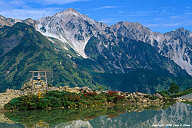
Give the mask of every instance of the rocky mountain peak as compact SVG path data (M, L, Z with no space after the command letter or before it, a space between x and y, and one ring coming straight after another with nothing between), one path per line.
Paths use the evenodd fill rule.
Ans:
M175 39L180 39L180 41L185 42L186 42L190 43L192 40L192 32L181 27L182 28L179 28L170 32L164 34L167 36L169 36Z
M143 42L148 42L151 37L150 37L152 33L152 32L149 28L145 27L139 23L124 22L120 21L122 22L119 22L111 26L111 28L114 32L117 35L121 35L128 38L136 40L145 41Z
M55 16L46 17L42 18L37 21L37 30L41 32L43 35L56 38L60 40L65 43L69 44L77 53L86 58L86 54L84 53L84 49L89 39L93 36L97 36L98 33L102 33L107 25L96 21L91 19L87 16L79 13L75 10L71 8L70 8L53 15Z
M89 18L88 16L81 14L72 8L69 8L52 16L43 18L37 21L37 30L41 32L43 35L56 38L60 40L65 43L69 44L78 54L85 58L87 57L85 51L85 47L90 39L93 37L100 38L106 38L106 40L114 41L116 39L121 39L121 37L125 37L129 39L140 41L150 44L162 55L169 58L179 65L183 69L185 69L191 76L192 72L192 65L191 52L192 46L190 45L192 41L192 33L184 28L180 28L174 31L163 34L159 33L153 33L149 28L145 27L139 23L125 22L121 21L111 26L107 26L107 25L96 21ZM103 46L108 47L107 43ZM103 35L102 37L99 36Z
M64 12L69 12L78 13L75 9L71 8L69 8L63 11Z
M191 32L187 30L182 27L180 28L179 28L170 32L165 33L165 35L169 34L174 35L181 35L181 36L185 35L189 35Z
M139 23L125 22L121 21L115 24L111 26L113 27L117 27L117 26L121 27L119 26L124 26L128 28L136 28L134 29L141 28L145 28L149 30L149 29L143 26L143 25Z
M58 13L53 16L53 17L66 18L72 18L77 16L78 17L83 17L83 15L78 12L74 9L73 8L69 8L65 10Z

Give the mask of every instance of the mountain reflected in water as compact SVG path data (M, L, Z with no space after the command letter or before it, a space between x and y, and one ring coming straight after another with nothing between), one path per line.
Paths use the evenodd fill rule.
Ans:
M4 121L0 120L0 128L6 128L13 127L17 128L30 127L28 128L36 127L41 128L39 127L48 128L149 128L157 126L161 126L166 127L168 124L173 126L173 125L181 127L188 127L192 126L192 106L188 104L177 102L176 104L172 105L165 109L159 108L146 108L139 112L137 111L142 108L128 108L124 107L104 108L98 108L76 109L78 110L72 109L63 109L45 110L41 110L17 112L12 112L4 113ZM2 118L2 113L1 116Z
M176 125L182 125L187 124L191 126L192 126L192 106L190 105L178 102L174 105L173 105L166 109L162 109L158 111L152 110L146 110L141 112L137 112L125 113L119 115L119 117L115 118L109 118L105 116L101 116L95 119L89 121L91 122L92 127L98 127L107 128L111 127L120 128L148 128L158 126L163 126L164 124L164 127L169 124Z

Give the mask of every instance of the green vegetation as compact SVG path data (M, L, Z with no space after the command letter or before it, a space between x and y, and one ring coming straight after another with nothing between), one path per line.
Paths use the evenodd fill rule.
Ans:
M192 107L192 101L185 101L182 103L190 104Z
M170 87L168 91L169 92L172 94L178 93L179 91L179 87L180 86L176 85L177 84L172 82L170 85Z
M189 88L182 91L179 91L179 86L175 84L177 83L173 82L170 84L169 90L168 88L168 91L162 90L164 91L156 92L162 95L164 97L171 98L175 98L179 97L192 93L192 88Z
M5 105L5 109L12 110L28 110L41 109L45 109L51 107L69 107L67 108L75 107L73 108L80 107L97 106L101 106L109 103L120 104L124 103L128 100L123 96L119 96L116 91L109 91L108 93L104 94L97 94L94 92L86 93L82 94L72 93L65 91L50 91L45 94L37 96L35 95L29 95L23 96L16 98L12 99L9 103Z
M192 88L188 88L190 89L186 89L183 91L181 91L171 96L174 97L179 97L190 94L191 92L192 94Z
M8 88L20 89L23 85L25 83L31 79L31 75L28 71L40 70L44 70L48 71L48 83L55 86L65 86L74 87L78 86L81 87L86 86L93 89L101 86L106 89L102 84L98 84L97 82L93 80L92 76L86 69L79 66L73 67L74 63L71 58L67 55L68 53L63 52L55 50L55 48L62 47L61 44L57 43L54 44L44 36L38 32L31 26L29 26L23 23L16 23L13 27L9 27L1 28L0 31L3 33L0 33L0 93ZM10 45L10 46L17 44L11 51L1 56L4 50L3 44ZM9 39L14 39L14 44L12 40ZM72 51L70 54L74 54Z
M48 71L48 85L58 86L81 87L86 86L92 89L104 90L106 89L133 92L139 92L153 94L157 91L165 90L169 90L169 84L173 81L177 83L181 89L185 89L189 86L192 87L192 79L189 77L181 78L183 77L176 77L163 70L161 66L166 65L165 58L153 59L152 54L153 56L154 49L152 49L146 44L140 42L130 41L126 39L128 43L124 46L122 42L113 45L109 45L110 48L117 57L120 49L123 54L121 60L112 58L110 51L103 46L104 49L101 55L98 51L97 46L99 39L92 37L86 47L86 53L93 59L85 59L78 56L74 50L67 45L56 39L52 38L48 38L37 32L34 28L23 23L17 23L12 27L6 27L0 28L0 92L4 92L7 88L14 89L20 89L24 84L30 80L31 75L28 71L37 70L44 70ZM112 64L108 64L109 61L114 62L115 59L122 64L125 73L122 73L118 68L114 68ZM151 63L145 62L137 63L133 60L126 57L128 53L132 56L138 56L140 57L135 59L140 62L140 60L151 60ZM4 44L11 46L16 46L11 51L4 54L5 50ZM155 70L141 69L144 64L150 65ZM147 48L147 52L144 58L140 58L143 53ZM133 51L133 47L138 47L139 51ZM111 43L106 40L103 41L106 44ZM102 55L108 56L107 61ZM130 65L131 69L126 67L126 65ZM155 60L164 60L159 62ZM116 63L117 67L120 63ZM157 62L159 66L155 66ZM14 39L14 42L11 40Z
M131 71L128 73L124 73L119 74L113 73L93 73L94 79L96 81L99 83L111 88L111 90L118 90L128 92L140 92L149 94L153 94L158 91L167 90L169 89L170 85L170 83L174 82L178 84L181 90L183 90L189 87L192 87L192 80L191 78L181 77L175 77L169 74L162 74L158 72L157 73L151 70L143 69L137 69L133 71Z

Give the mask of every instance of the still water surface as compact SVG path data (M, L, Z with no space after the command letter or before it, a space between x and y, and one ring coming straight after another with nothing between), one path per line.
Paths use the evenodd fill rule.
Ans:
M140 108L139 106L125 107L102 108L70 109L62 109L42 110L28 111L12 112L8 112L0 115L0 128L42 128L99 128L156 128L154 127L169 128L173 127L176 128L192 128L192 106L188 104L177 102L176 104L169 106L154 107L150 107Z

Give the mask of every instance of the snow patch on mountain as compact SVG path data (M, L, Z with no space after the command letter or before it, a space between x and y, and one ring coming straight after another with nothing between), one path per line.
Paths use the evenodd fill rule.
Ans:
M119 22L111 26L110 27L103 23L101 23L91 19L87 16L79 13L71 8L68 9L58 13L53 16L50 16L42 18L37 21L37 30L46 36L51 37L58 39L64 43L68 44L79 54L83 57L87 59L87 55L85 53L85 47L92 36L96 37L103 36L102 38L105 38L112 41L112 37L117 37L119 34L130 39L139 40L152 45L154 47L155 47L160 54L171 59L176 63L183 69L187 71L188 74L192 75L192 56L190 55L192 52L192 33L182 28L177 29L173 31L164 34L153 32L148 28L145 27L138 23ZM108 44L104 44L104 47L108 48ZM186 55L186 51L188 51L187 53ZM97 50L101 51L100 49Z
M58 13L53 16L46 17L42 18L37 21L37 30L46 36L53 37L60 40L64 43L68 43L76 52L82 56L82 57L87 58L87 57L84 51L86 45L91 36L97 36L97 34L101 34L104 30L104 28L108 25L101 23L100 23L91 19L85 15L83 15L71 8L68 9Z

